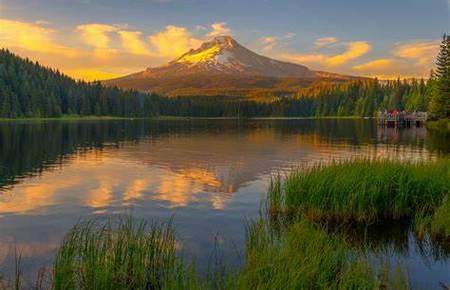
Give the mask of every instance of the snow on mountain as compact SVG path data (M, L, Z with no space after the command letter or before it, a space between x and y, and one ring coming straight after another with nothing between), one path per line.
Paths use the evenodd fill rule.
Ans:
M203 43L199 48L188 52L177 59L169 63L169 66L174 65L183 65L192 71L192 69L216 71L228 74L247 74L271 77L313 77L314 75L307 67L300 65L278 61L259 55L242 46L230 36L219 36L210 41Z
M148 68L144 71L116 79L104 81L104 84L122 87L177 95L182 93L199 94L221 91L234 92L239 89L247 92L257 89L290 90L310 84L319 79L325 79L341 81L350 79L350 77L330 73L313 71L305 66L276 60L258 54L242 46L230 36L218 36L210 41L204 42L198 49L192 49L164 66Z

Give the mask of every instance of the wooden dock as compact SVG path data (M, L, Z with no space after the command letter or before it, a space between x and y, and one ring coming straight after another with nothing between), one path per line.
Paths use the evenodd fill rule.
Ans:
M410 112L388 111L384 112L378 112L377 118L378 122L378 125L388 127L422 127L425 122L427 118L427 112Z

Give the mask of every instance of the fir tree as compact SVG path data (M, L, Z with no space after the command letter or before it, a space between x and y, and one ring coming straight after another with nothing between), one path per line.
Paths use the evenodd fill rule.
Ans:
M444 36L440 46L440 50L436 62L436 68L434 76L436 81L433 82L434 88L433 86L432 94L428 110L430 119L433 120L448 118L450 114L450 54L450 36L444 34Z

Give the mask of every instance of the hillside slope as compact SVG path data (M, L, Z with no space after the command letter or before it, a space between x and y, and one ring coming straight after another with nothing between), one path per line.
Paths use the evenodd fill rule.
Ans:
M164 66L152 68L117 79L104 81L104 84L124 88L162 93L174 96L187 95L231 95L235 96L250 95L256 92L278 94L276 95L291 94L300 88L319 82L341 82L357 78L348 76L324 72L313 71L305 66L276 60L260 55L244 47L229 36L219 36L208 42L203 43L198 49L194 49L182 55Z

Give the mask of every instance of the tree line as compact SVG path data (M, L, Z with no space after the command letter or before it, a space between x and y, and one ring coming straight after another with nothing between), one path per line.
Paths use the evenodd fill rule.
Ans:
M106 87L97 82L90 83L81 81L76 81L56 70L44 67L27 59L23 59L2 48L0 52L0 118L25 118L58 117L62 115L106 115L130 117L154 116L158 114L158 96L134 91L125 91L115 88Z
M340 116L374 116L378 110L389 109L412 111L426 111L432 90L431 83L423 80L398 80L382 82L375 80L359 80L338 84L323 83L315 86L303 89L291 97L280 97L269 101L263 102L238 98L231 98L226 96L210 97L197 96L172 98L160 105L160 114L167 115L204 117L211 116L216 117L220 116L229 117L237 116L242 117L283 117Z
M133 90L123 90L113 87L107 87L98 82L75 81L56 70L44 67L27 59L23 59L4 49L0 50L0 118L57 117L64 115L87 115L133 117L151 117L161 115L195 117L301 117L324 116L374 116L378 110L389 109L403 111L429 111L431 118L438 119L447 117L449 113L449 41L449 37L444 35L440 53L437 59L437 68L428 80L400 80L380 81L376 79L362 79L339 83L323 82L300 90L292 96L275 97L270 100L261 101L254 98L249 98L222 96L201 96L165 97Z

